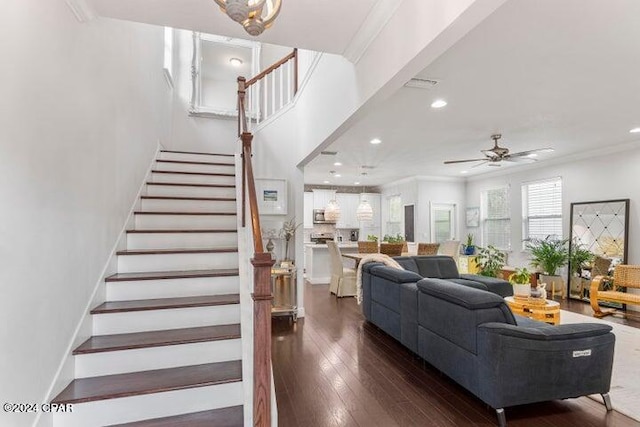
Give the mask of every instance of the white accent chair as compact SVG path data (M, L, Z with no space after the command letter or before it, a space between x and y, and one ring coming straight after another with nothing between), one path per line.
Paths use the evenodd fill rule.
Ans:
M457 264L459 258L460 250L460 246L461 242L458 240L449 240L442 243L439 248L438 254L452 257Z
M341 253L336 243L332 241L328 241L327 244L330 256L331 270L331 279L329 288L330 292L334 294L338 297L355 296L357 292L356 281L356 270L352 268L347 268L343 266Z

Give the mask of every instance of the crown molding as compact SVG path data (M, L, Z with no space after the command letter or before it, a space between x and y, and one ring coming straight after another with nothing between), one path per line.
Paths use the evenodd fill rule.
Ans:
M378 0L369 12L367 16L343 52L344 57L354 64L358 62L371 43L378 35L396 11L403 0Z
M65 0L65 2L76 18L80 23L85 23L90 21L96 18L96 14L94 10L89 6L85 0Z

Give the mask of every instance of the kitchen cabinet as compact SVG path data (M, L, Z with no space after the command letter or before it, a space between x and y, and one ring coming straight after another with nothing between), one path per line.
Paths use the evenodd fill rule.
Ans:
M313 218L314 200L314 196L313 192L304 192L303 215L303 228L313 228Z
M343 193L336 193L336 199L340 207L341 214L336 224L336 228L341 229L355 229L359 228L359 222L356 214L357 208L360 202L360 198L359 194Z
M313 209L325 209L329 201L336 198L336 190L312 189L313 195Z

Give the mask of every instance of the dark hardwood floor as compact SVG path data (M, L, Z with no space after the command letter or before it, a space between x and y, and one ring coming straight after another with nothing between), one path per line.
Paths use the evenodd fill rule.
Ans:
M339 299L329 295L328 285L307 285L305 289L305 317L294 324L287 318L273 318L273 365L280 426L311 427L340 426L382 427L405 426L465 426L469 425L496 426L495 412L458 385L421 360L383 332L365 321L354 298ZM604 406L586 397L506 408L507 421L510 427L552 427L640 426L640 423L614 411L607 414Z

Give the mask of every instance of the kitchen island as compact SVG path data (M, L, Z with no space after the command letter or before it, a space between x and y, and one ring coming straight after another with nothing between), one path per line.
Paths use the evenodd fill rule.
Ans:
M305 243L305 277L311 285L320 284L329 284L331 275L331 268L329 252L326 244ZM342 253L358 253L358 248L357 242L339 242L338 245ZM354 261L343 259L344 267L354 268Z

